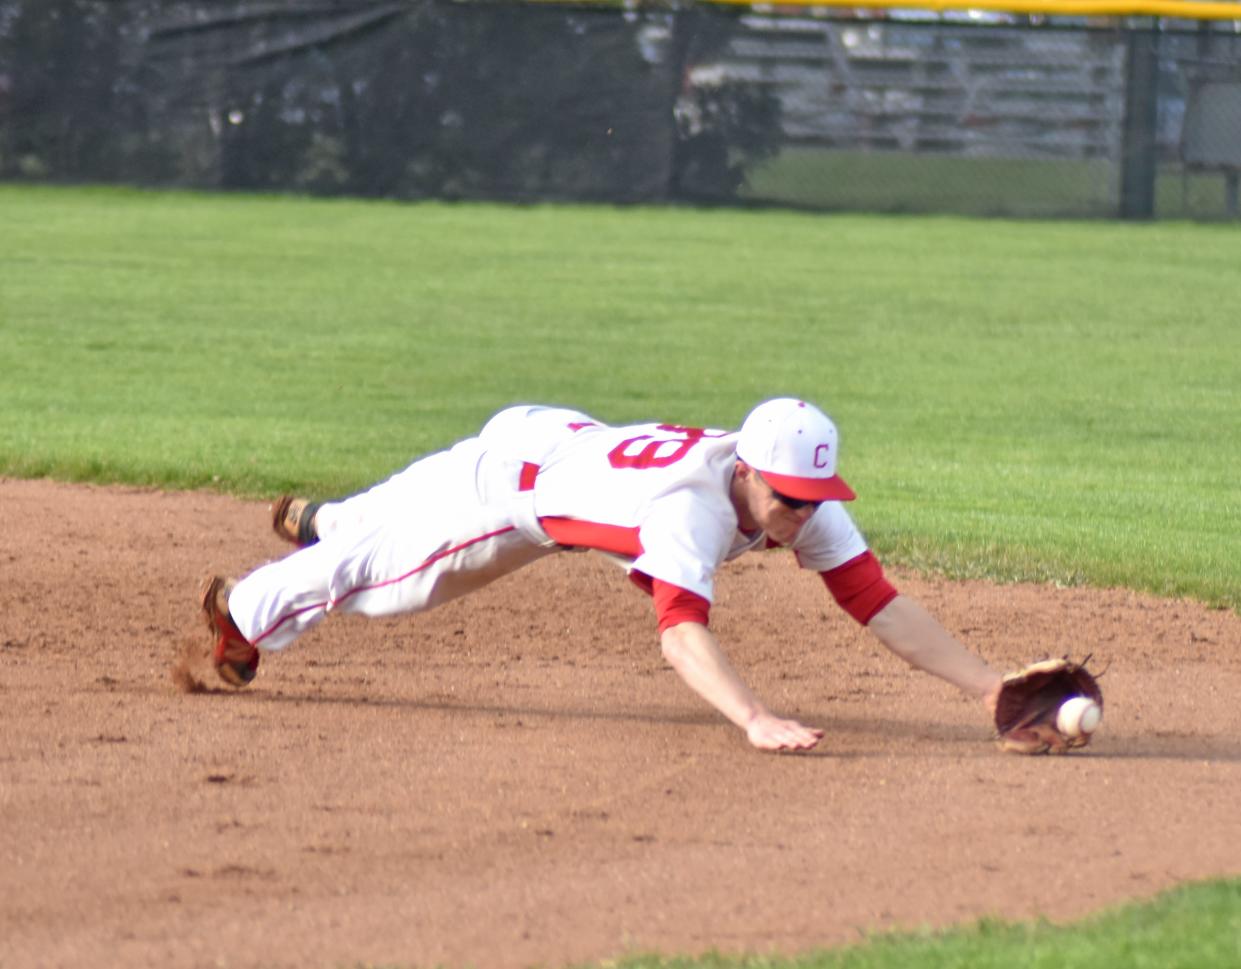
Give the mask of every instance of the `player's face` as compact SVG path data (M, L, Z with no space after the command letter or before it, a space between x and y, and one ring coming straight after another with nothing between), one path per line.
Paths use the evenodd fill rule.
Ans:
M770 486L755 469L744 466L744 470L739 466L743 480L742 492L745 500L745 510L750 521L775 541L781 544L790 544L807 520L813 515L818 506L817 502L804 502L781 495ZM747 523L743 520L743 528Z

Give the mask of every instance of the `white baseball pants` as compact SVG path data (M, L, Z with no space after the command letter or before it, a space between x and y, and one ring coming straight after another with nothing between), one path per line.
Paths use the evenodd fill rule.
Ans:
M229 598L229 611L243 636L265 650L280 650L335 610L375 616L426 610L478 588L558 549L550 540L540 541L513 511L519 463L489 454L483 439L473 438L421 459L389 479L350 499L321 506L316 516L319 542L250 573L236 585Z

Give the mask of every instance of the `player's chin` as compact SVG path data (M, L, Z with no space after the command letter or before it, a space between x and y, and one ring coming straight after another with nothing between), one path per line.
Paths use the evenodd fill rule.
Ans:
M781 521L771 523L766 530L767 536L782 546L791 544L796 537L801 527L801 522L791 523Z

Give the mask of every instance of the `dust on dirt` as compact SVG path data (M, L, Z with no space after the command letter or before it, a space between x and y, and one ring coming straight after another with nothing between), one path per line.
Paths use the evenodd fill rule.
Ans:
M187 639L176 654L169 673L171 681L176 689L184 693L206 693L210 688L208 684L213 678L211 674L209 640L201 635L197 643L193 640Z
M266 656L257 681L244 692L218 687L209 671L195 590L207 572L240 573L287 550L269 531L265 505L213 495L0 480L4 538L0 558L0 966L330 966L376 963L413 966L548 967L642 951L799 952L891 928L949 924L986 915L1067 919L1190 880L1241 872L1241 623L1235 613L1120 591L956 583L896 573L895 580L998 668L1089 649L1106 671L1107 720L1090 750L1062 758L1021 758L997 753L981 706L893 658L829 602L820 583L779 552L748 556L723 571L712 621L736 664L774 708L826 729L825 742L812 755L763 755L682 685L660 659L649 603L610 562L592 555L554 556L429 615L380 620L334 617L284 653Z

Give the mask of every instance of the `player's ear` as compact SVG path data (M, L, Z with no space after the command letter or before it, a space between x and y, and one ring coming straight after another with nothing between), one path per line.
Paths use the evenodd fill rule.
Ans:
M735 468L735 472L738 478L745 480L749 478L753 473L753 468L741 459L737 459Z

